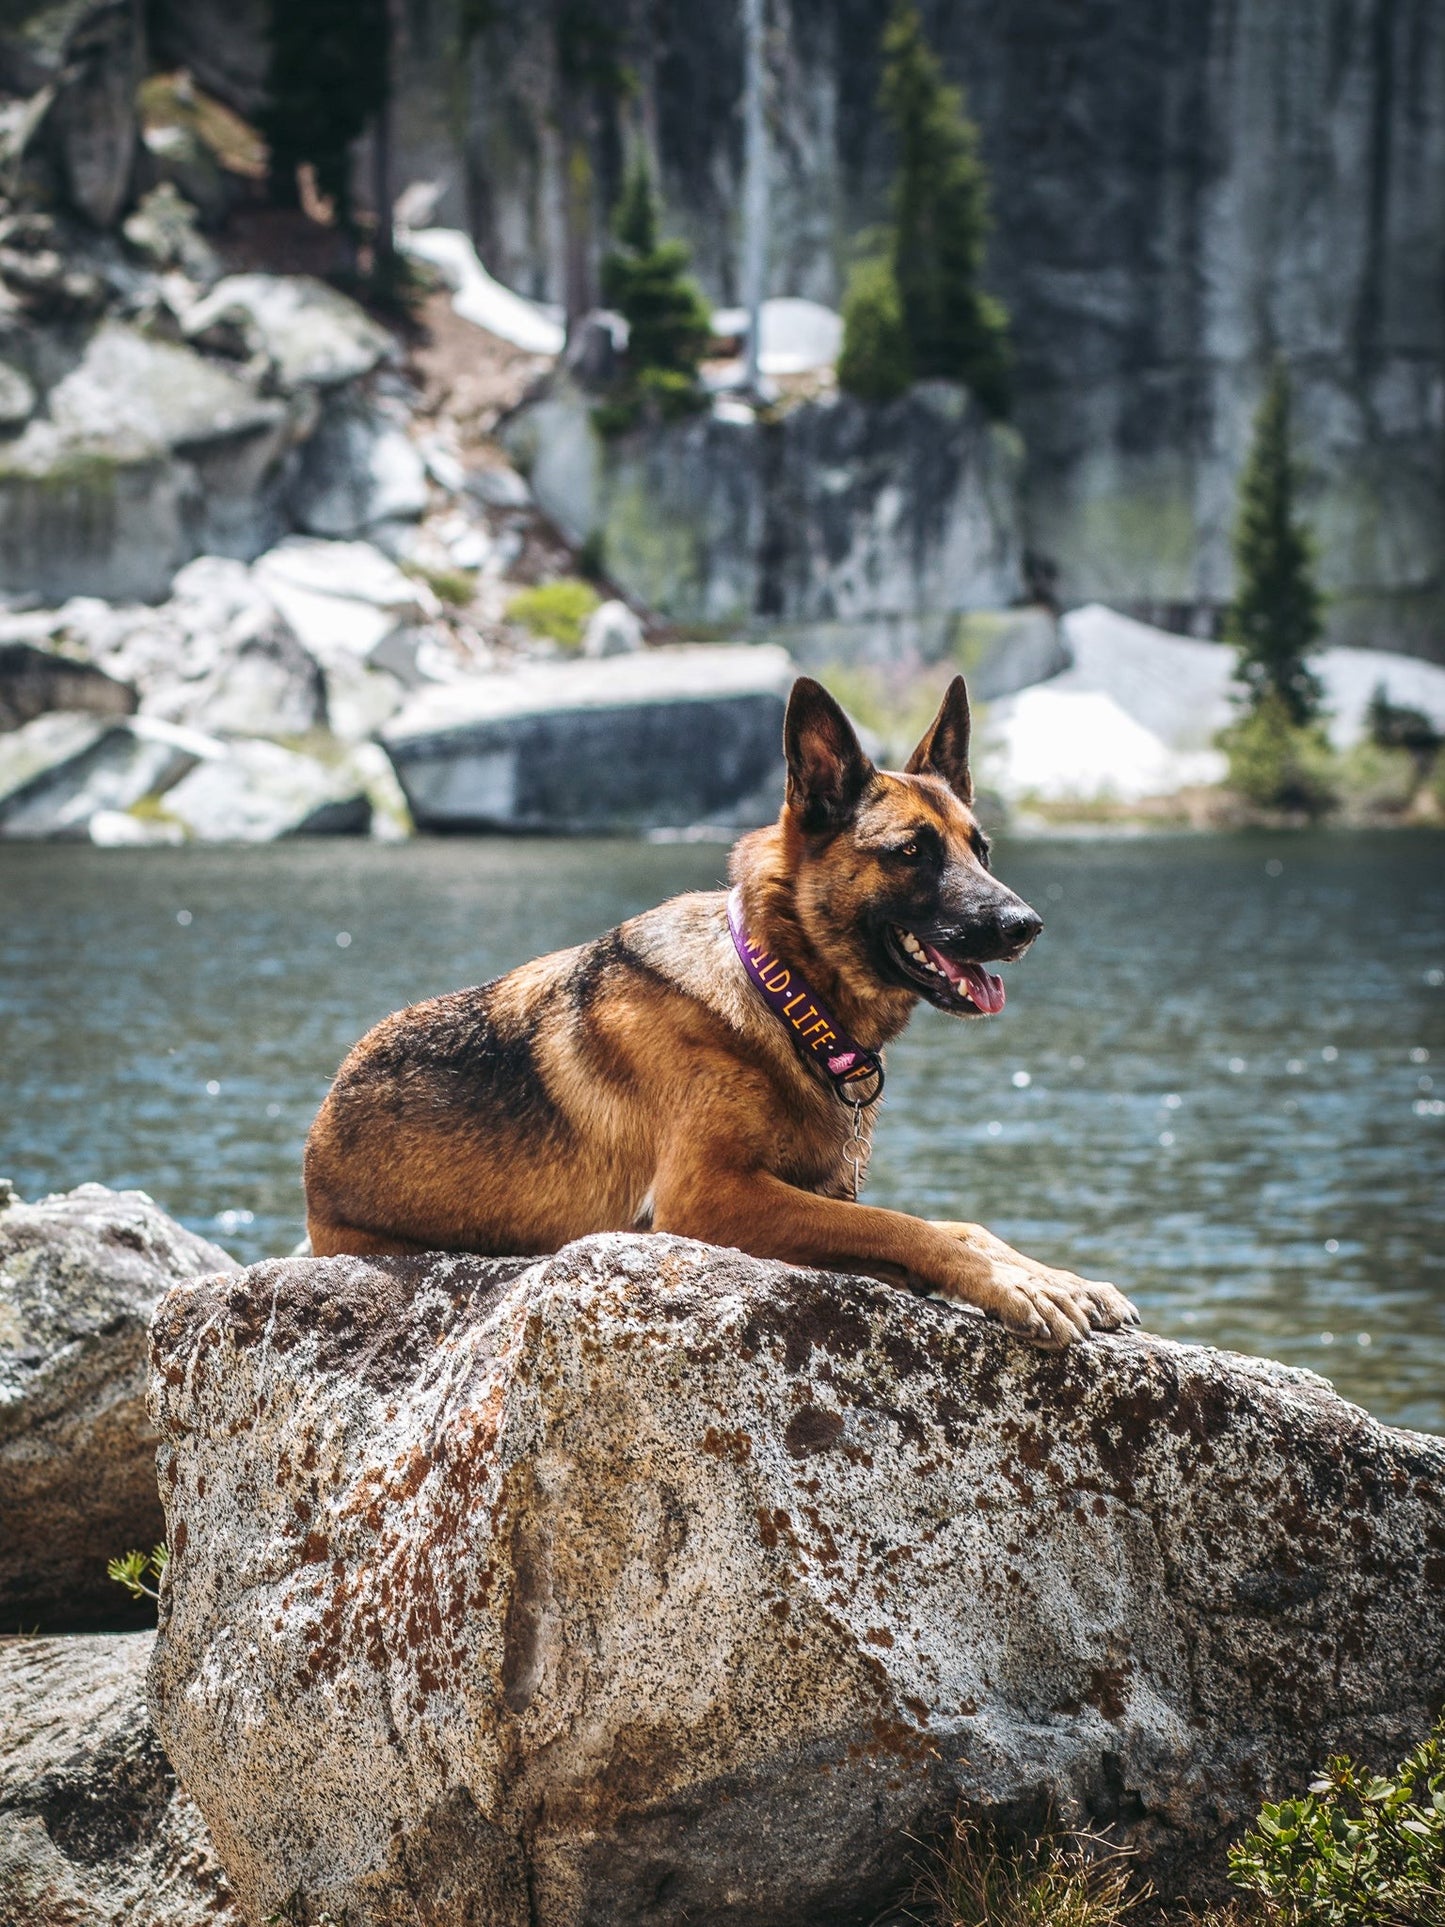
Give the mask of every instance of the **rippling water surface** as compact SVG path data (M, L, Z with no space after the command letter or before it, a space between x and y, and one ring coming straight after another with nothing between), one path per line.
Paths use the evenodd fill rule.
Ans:
M1445 1431L1445 836L1420 834L1030 841L999 845L996 867L1041 909L1049 927L1029 959L1008 973L1009 1007L999 1019L963 1025L923 1010L893 1053L869 1197L930 1215L978 1218L1036 1254L1115 1281L1135 1295L1152 1329L1310 1365L1382 1417ZM299 1152L311 1118L345 1049L386 1011L583 938L677 890L715 884L725 859L717 847L585 842L447 841L392 848L319 840L255 850L96 852L84 847L0 847L0 1168L29 1198L88 1179L147 1189L164 1207L246 1259L287 1250L302 1233Z

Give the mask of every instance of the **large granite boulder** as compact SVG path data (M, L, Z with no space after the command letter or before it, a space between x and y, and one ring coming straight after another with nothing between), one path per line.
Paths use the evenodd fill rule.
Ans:
M157 340L125 322L108 319L91 337L79 362L51 391L48 404L52 421L73 440L189 450L228 438L275 430L285 419L285 408L273 398L264 397L229 368L173 343Z
M411 578L375 546L361 541L346 542L291 536L260 558L252 579L287 620L305 647L325 662L341 654L364 662L399 628L436 613L439 605L426 586Z
M93 224L107 228L116 222L129 199L139 142L136 95L145 70L143 8L139 0L93 0L82 9L67 38L64 66L50 120L68 199Z
M56 601L80 592L117 600L152 599L163 595L177 568L202 544L194 533L200 517L199 486L193 469L161 449L133 441L120 446L67 438L48 420L35 420L14 441L0 442L0 583L9 591Z
M85 840L97 812L127 812L158 799L201 762L221 758L226 750L215 738L150 717L135 716L93 732L90 718L58 713L37 719L0 745L0 837L21 840ZM13 767L10 748L23 757L40 740L71 753L56 753L19 788L4 789L6 765Z
M12 0L0 16L0 89L29 97L8 133L22 152L30 182L57 192L88 221L101 228L113 225L124 208L132 185L138 144L137 90L145 72L144 10L139 0ZM16 186L12 164L8 191Z
M325 760L262 739L238 739L228 744L223 755L198 764L164 795L164 813L181 825L186 836L199 842L265 843L293 835L364 834L370 826L372 809L365 779L348 756Z
M0 828L8 814L57 784L65 783L113 730L104 718L81 711L56 711L43 714L0 736Z
M417 520L429 505L424 458L398 423L362 401L349 396L325 409L318 428L306 445L291 500L298 524L312 535L341 539L353 537L386 522Z
M47 393L47 416L30 421L18 437L0 445L0 580L7 589L51 599L83 593L118 600L159 600L179 568L199 551L255 557L283 533L292 446L310 427L304 408L267 394L230 365L211 360L178 343L156 339L128 321L108 318L93 331L75 362Z
M320 662L299 640L251 569L239 560L211 555L196 558L175 576L168 601L159 608L117 608L77 598L49 618L52 630L140 690L143 714L223 735L299 738L328 726L327 678Z
M209 676L192 685L180 684L168 692L170 703L191 726L225 735L301 737L326 726L328 715L326 680L320 664L304 649L283 619L273 614L250 626L237 625L226 639L227 647Z
M418 828L443 830L480 829L606 833L705 826L747 828L775 817L783 793L782 719L794 668L785 652L774 646L674 646L576 662L537 662L419 690L382 733Z
M108 1560L134 1546L150 1547L164 1535L155 1475L155 1438L145 1411L145 1334L150 1315L166 1289L179 1280L237 1268L223 1250L177 1225L140 1192L113 1192L95 1183L27 1206L0 1183L0 1628L115 1623L125 1598L105 1573Z
M623 1927L791 1927L868 1921L907 1883L911 1846L963 1801L971 1809L1113 1823L1170 1891L1221 1862L1224 1842L1269 1791L1295 1785L1341 1744L1383 1761L1424 1733L1445 1690L1445 1442L1380 1426L1310 1373L1129 1334L1043 1355L964 1311L865 1279L826 1276L666 1236L601 1235L535 1262L450 1256L280 1261L174 1289L153 1322L151 1388L172 1555L150 1685L155 1725L245 1908L262 1917L294 1895L359 1927L423 1917L435 1927Z
M0 1920L7 1927L243 1927L197 1810L177 1787L145 1708L145 1672L153 1644L150 1633L0 1640Z
M250 273L227 276L186 313L183 326L188 339L223 352L265 357L276 384L285 392L306 386L331 389L368 372L396 348L392 336L351 299L313 276Z

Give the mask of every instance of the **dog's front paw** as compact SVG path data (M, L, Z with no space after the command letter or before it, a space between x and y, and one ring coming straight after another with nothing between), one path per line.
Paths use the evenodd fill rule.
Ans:
M1006 1328L1048 1349L1060 1349L1089 1334L1092 1324L1083 1297L1072 1289L1064 1274L1031 1273L1022 1267L998 1267L992 1280L998 1297L992 1312Z
M1112 1284L1080 1278L1068 1273L1054 1273L1055 1277L1065 1277L1084 1300L1092 1327L1097 1330L1116 1330L1123 1326L1138 1326L1141 1321L1140 1313L1130 1300Z
M1048 1267L1024 1256L979 1226L951 1224L938 1226L964 1247L972 1274L965 1289L945 1289L944 1296L965 1298L998 1319L1006 1328L1042 1346L1058 1350L1095 1330L1111 1330L1140 1323L1138 1311L1114 1286Z

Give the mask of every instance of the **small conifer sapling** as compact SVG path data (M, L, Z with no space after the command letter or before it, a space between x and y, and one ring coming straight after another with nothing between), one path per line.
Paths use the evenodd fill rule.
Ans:
M1249 689L1254 709L1272 699L1296 727L1318 719L1323 689L1307 660L1322 632L1322 598L1314 580L1312 543L1296 512L1298 476L1291 443L1290 392L1285 370L1276 366L1255 421L1253 439L1241 480L1234 543L1237 587L1226 618L1225 635L1238 651L1240 676Z

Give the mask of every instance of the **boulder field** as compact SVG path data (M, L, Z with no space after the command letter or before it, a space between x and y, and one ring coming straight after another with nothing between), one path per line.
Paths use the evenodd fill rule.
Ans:
M863 1923L906 1890L917 1846L956 1809L1113 1826L1168 1895L1219 1879L1225 1846L1267 1794L1295 1787L1337 1746L1384 1763L1424 1733L1445 1694L1445 1441L1380 1426L1308 1372L1136 1335L1099 1338L1059 1356L1030 1350L970 1313L877 1283L766 1263L674 1237L604 1234L544 1259L287 1259L172 1287L152 1324L151 1396L171 1554L149 1684L155 1729L248 1919L299 1906L365 1927L415 1918L440 1927Z

